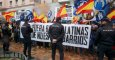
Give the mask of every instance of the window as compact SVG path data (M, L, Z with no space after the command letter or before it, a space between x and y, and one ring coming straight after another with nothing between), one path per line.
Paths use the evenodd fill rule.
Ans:
M18 3L18 0L15 0L16 4Z
M41 0L35 0L35 2L40 3L41 3Z
M30 2L34 2L34 0L30 0Z
M0 6L2 6L2 2L0 2Z
M12 1L10 1L10 7L12 5Z
M46 3L45 0L44 1L44 5Z
M56 1L54 0L52 0L52 3Z
M26 3L25 2L25 0L22 0L22 4Z
M22 0L23 4L25 1L26 0Z

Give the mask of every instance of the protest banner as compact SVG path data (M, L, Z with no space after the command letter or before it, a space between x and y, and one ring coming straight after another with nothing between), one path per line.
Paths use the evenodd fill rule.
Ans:
M89 46L90 34L91 30L91 26L89 25L82 25L68 24L62 24L64 25L65 35L64 39L63 40L63 45L77 47L88 48ZM31 35L31 39L35 41L46 42L50 42L50 39L48 34L49 26L53 23L30 23L30 24L33 29L33 33ZM20 34L20 37L23 38L22 34ZM21 22L20 26L22 26L23 22Z

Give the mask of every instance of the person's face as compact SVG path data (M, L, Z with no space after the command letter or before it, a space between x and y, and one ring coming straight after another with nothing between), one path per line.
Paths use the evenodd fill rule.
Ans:
M98 27L98 26L94 24L90 25L92 26L92 30L96 30Z

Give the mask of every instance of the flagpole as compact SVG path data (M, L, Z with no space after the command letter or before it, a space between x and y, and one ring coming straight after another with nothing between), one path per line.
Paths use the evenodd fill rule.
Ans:
M55 16L52 21L52 24L54 22L55 18Z

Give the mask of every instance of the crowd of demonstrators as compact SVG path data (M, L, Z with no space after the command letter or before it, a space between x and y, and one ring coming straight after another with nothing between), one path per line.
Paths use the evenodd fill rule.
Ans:
M12 40L14 40L16 42L14 38L15 34L14 36L14 31L16 28L16 22L14 22L16 21L12 22L11 26L12 24L12 37L11 35Z
M17 24L15 28L14 26L14 39L16 43L19 42L20 42L20 38L19 33L20 32L19 27Z
M17 43L20 42L22 42L20 38L20 27L19 22L15 21L14 22L13 21L11 25L12 29L12 32L11 39Z
M106 55L107 56L109 60L110 60L114 59L112 58L115 57L115 50L112 50L112 46L115 46L115 40L114 36L115 32L114 33L115 29L115 23L113 19L111 23L108 19L105 19L105 18L100 21L100 23L96 22L97 21L90 22L91 28L91 33L90 37L89 48L87 49L82 48L78 47L74 47L64 46L64 49L62 44L63 40L64 34L63 27L62 30L60 26L57 30L57 27L55 27L55 25L58 26L57 25L61 26L60 23L61 18L59 19L60 18L56 18L56 22L54 22L54 24L50 26L50 28L48 29L50 29L48 33L49 33L51 40L51 44L49 43L42 42L36 41L32 41L31 38L30 33L31 35L32 29L30 27L30 25L29 25L27 20L26 19L24 25L22 25L21 31L24 38L23 41L24 45L24 49L23 52L25 56L27 56L26 52L28 49L28 57L31 58L31 45L36 45L40 47L47 48L51 48L48 46L51 46L52 50L52 59L55 60L56 47L57 48L59 49L60 56L60 60L64 60L64 50L70 52L71 52L71 50L74 52L76 52L81 55L86 54L86 51L88 54L92 54L93 55L97 53L98 59L99 60L103 60L104 55ZM0 36L4 38L2 38L3 44L4 53L5 51L9 51L9 40L10 42L9 38L11 37L11 32L13 36L12 35L13 41L17 42L15 43L20 42L20 26L15 22L13 22L12 25L12 29L10 28L9 27L10 24L8 23L1 24L0 29ZM55 34L53 35L54 37L58 32L63 32L62 33L63 36L59 35L61 34L58 35L62 37L61 38L57 39L58 38L54 38L53 39L51 31L53 31L54 28L54 30L56 33L52 33ZM28 27L27 29L24 27ZM97 47L97 49L94 48ZM56 28L56 31L55 30ZM59 28L59 31L58 30Z
M3 22L0 24L0 41L2 43L3 46L3 50L5 54L5 52L8 52L9 51L10 41L13 40L13 39L16 40L18 42L20 40L20 36L19 36L19 25L16 24L12 26L12 24L14 24L15 22L9 23L9 22ZM17 30L16 33L12 31L18 29L18 33L17 33ZM12 34L13 36L16 36L16 38L15 37L12 37ZM16 26L16 28L13 28L14 26ZM13 33L15 33L14 35ZM17 37L18 34L18 37ZM15 38L15 39L14 38Z

